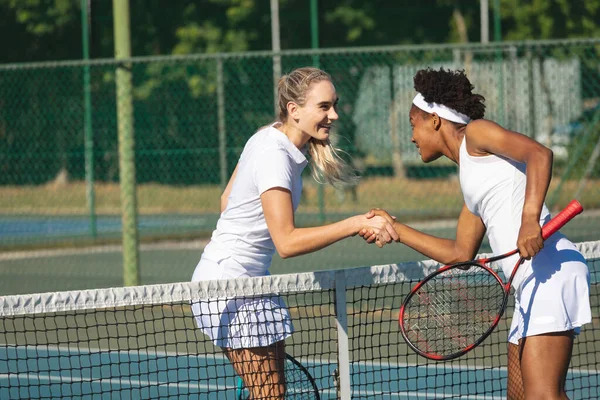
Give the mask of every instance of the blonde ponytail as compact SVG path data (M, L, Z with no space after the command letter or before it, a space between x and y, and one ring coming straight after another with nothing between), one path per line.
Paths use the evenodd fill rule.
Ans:
M322 178L328 183L338 187L355 184L358 182L358 177L355 173L353 168L340 157L341 150L335 148L332 144L329 139L324 141L312 139L308 143L312 174L315 180L320 183L324 183Z

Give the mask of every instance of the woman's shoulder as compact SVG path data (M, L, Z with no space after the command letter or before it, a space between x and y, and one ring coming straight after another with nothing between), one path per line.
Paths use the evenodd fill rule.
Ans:
M265 157L269 154L272 155L279 152L288 154L285 147L281 142L280 138L278 136L278 130L270 126L260 129L249 138L244 147L243 154L244 156L253 158L258 157ZM281 135L286 136L281 133Z
M272 139L273 133L272 131L276 129L269 125L260 128L251 135L248 139L246 143L246 147L255 143L259 142L263 145L267 145L276 141Z
M260 143L260 147L263 149L276 150L283 150L286 148L282 142L286 138L284 134L273 126L266 126L257 131L250 139L249 141Z
M493 121L485 119L477 119L469 122L466 126L466 130L467 132L471 132L489 129L493 129L494 127L498 127L499 125Z
M478 119L470 122L467 125L464 132L464 144L466 147L468 154L476 156L480 156L491 155L488 149L488 144L492 141L497 140L502 129L498 124L493 121L484 119Z
M470 122L466 125L465 131L465 135L471 143L475 143L480 142L484 143L489 140L495 138L502 136L502 134L507 131L494 121L483 119L478 119Z

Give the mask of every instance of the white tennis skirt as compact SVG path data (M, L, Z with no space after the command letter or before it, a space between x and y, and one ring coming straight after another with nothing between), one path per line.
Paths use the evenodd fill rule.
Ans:
M207 300L192 303L192 309L197 325L217 346L236 349L242 348L265 347L285 339L293 333L293 327L289 313L283 299L277 295L263 295L243 298L238 298ZM245 269L231 258L216 262L202 258L197 266L191 281L196 281L216 279L229 279L246 276L239 273Z
M530 261L524 263L520 268L525 270L520 271L521 280L515 291L515 308L508 339L511 343L516 344L524 337L556 332L561 332L573 330L577 335L583 325L591 322L591 311L589 297L590 274L585 259L568 239L562 238L558 240L546 242L543 250Z

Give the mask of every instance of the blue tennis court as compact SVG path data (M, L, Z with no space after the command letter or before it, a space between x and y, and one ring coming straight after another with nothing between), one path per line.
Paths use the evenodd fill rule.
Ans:
M461 358L445 362L435 362L417 356L408 348L399 331L398 322L400 306L409 289L437 264L425 261L226 280L161 284L132 287L40 293L0 297L0 399L84 398L138 399L165 398L236 399L237 378L233 369L222 353L196 325L191 305L198 301L279 295L285 301L295 332L286 339L286 351L300 361L314 378L322 399L338 399L338 382L343 399L418 399L422 398L505 399L507 354L508 318L479 346ZM596 399L600 397L598 337L599 318L597 274L600 261L600 245L597 241L576 244L588 262L591 275L590 296L593 323L585 325L575 342L567 386L569 396L574 399ZM239 329L232 322L231 329Z
M0 364L0 399L78 397L94 397L104 394L108 397L134 399L161 398L173 398L181 396L197 396L208 399L236 398L236 379L232 367L225 358L214 354L209 356L129 351L82 350L44 346L34 347L0 347L0 359L11 361ZM406 399L458 397L465 399L505 399L504 388L497 383L506 380L506 369L500 368L455 366L440 364L413 366L405 364L394 365L372 362L351 364L353 398ZM590 392L599 386L598 371L572 370L570 376L569 394L573 399L592 398L596 395ZM301 360L312 373L319 388L330 388L336 364ZM336 399L335 390L325 389L321 392L322 399ZM444 386L445 390L432 390L427 388Z

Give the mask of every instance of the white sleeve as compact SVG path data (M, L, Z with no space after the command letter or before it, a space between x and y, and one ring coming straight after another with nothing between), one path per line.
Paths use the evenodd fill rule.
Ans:
M292 189L292 180L293 174L290 156L284 149L278 148L276 149L270 149L260 154L255 161L253 175L254 181L258 189L259 195L272 188L277 187L281 187L291 191Z

